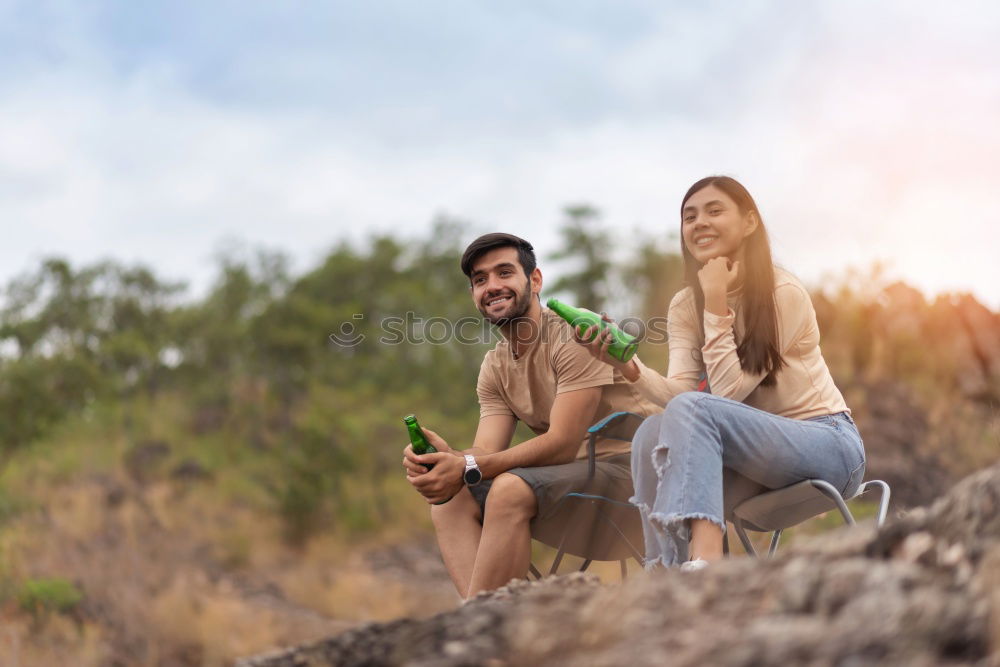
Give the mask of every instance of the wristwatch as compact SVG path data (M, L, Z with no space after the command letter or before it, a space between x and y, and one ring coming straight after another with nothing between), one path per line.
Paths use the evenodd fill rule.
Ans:
M466 454L465 457L466 465L463 477L464 481L467 486L473 486L481 482L483 478L481 471L475 459L472 455Z

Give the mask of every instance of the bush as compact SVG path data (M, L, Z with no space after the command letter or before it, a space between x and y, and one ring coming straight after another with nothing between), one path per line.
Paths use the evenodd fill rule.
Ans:
M32 614L37 620L46 616L51 613L67 613L73 610L83 600L83 593L71 582L62 578L42 578L26 580L17 594L18 603L21 609Z

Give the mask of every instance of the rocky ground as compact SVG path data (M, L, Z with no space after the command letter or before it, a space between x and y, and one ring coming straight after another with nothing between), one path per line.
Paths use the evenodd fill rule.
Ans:
M1000 464L965 479L930 507L918 508L892 520L877 532L870 524L836 531L803 543L771 560L731 559L694 574L669 571L634 576L622 585L603 585L591 575L575 574L531 583L519 581L495 592L480 595L462 607L422 620L406 619L360 626L318 643L239 661L239 667L300 667L326 665L500 666L505 665L876 665L998 665L1000 633Z

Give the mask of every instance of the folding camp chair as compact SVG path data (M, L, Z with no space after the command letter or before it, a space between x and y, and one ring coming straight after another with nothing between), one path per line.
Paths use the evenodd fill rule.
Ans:
M640 564L643 560L643 544L641 520L637 509L628 502L629 494L622 497L609 497L607 489L594 488L593 482L596 468L596 440L600 437L629 442L644 418L630 412L616 412L588 428L588 483L579 490L563 495L541 525L533 525L533 538L557 549L557 553L549 570L550 575L556 572L566 553L584 559L579 571L585 571L593 561L619 561L623 580L627 575L627 561L630 557ZM543 576L533 563L529 569L536 578Z
M818 515L835 509L839 511L846 524L855 525L852 513L836 488L824 480L808 479L779 489L766 491L753 496L737 505L727 517L733 524L735 531L748 555L756 556L757 552L746 534L747 530L772 533L768 552L769 556L775 554L783 530ZM872 480L862 484L850 500L854 499L875 488L880 489L880 500L876 520L876 527L880 527L886 518L890 496L889 484L881 480Z
M644 558L641 522L638 510L625 499L582 490L566 494L558 503L559 512L554 512L551 521L560 524L558 540L533 530L533 537L557 549L557 554L549 571L549 575L556 573L565 553L584 558L580 571L585 571L594 560L604 561L619 560L623 580L627 575L627 559L631 557L641 564ZM748 556L758 555L745 531L772 532L768 556L776 552L782 531L820 514L837 509L848 526L856 524L852 513L836 488L824 480L810 479L776 490L767 489L729 469L724 469L724 516L733 526ZM596 462L596 438L601 437L630 441L644 417L628 412L616 412L590 427L588 444L589 478L593 480ZM890 497L890 486L882 480L872 480L862 484L850 501L876 488L880 489L880 499L875 526L880 527L886 519ZM532 563L529 570L537 579L543 576ZM725 554L729 554L728 535L724 541Z

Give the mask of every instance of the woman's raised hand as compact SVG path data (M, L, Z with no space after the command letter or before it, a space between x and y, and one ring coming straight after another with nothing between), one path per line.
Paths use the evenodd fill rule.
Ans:
M697 273L698 277L705 299L705 310L719 316L726 316L729 310L727 303L727 292L737 281L739 274L740 264L739 260L731 262L727 257L719 256L708 260Z
M738 278L740 261L731 262L727 257L719 256L708 260L698 272L698 278L704 294L718 293L725 294Z

